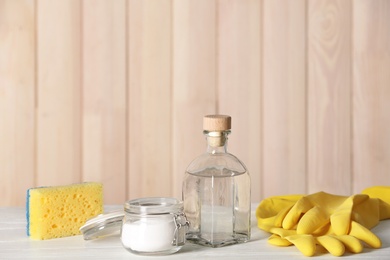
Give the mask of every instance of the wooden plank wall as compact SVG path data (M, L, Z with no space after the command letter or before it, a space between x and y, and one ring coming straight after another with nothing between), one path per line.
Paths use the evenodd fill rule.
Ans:
M0 0L0 206L24 205L26 191L30 186L61 185L84 181L98 181L104 183L106 204L122 204L125 200L146 196L181 196L181 182L186 167L193 158L206 150L202 130L202 116L213 113L230 114L234 120L228 149L246 163L252 177L252 200L256 202L270 195L324 191L345 195L360 192L365 186L390 184L390 0L298 0L294 1L270 0L120 0L113 1L97 0Z

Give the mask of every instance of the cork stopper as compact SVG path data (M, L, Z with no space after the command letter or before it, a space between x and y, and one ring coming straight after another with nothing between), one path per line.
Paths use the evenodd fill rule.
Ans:
M230 130L231 128L231 117L226 115L208 115L204 117L203 122L203 130L212 132L213 131L223 131Z

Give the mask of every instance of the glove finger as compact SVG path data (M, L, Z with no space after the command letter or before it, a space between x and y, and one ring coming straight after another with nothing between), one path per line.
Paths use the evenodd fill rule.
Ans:
M273 234L268 238L268 243L276 246L280 246L282 247L287 246L291 246L292 244L291 242L286 239L282 238L279 235Z
M350 252L354 253L358 253L362 252L363 248L363 247L359 240L356 238L352 236L348 235L343 235L341 236L337 236L336 238L342 242L347 250Z
M307 211L302 217L299 221L297 227L297 234L313 234L315 231L329 223L329 218L328 214L319 207L315 206L315 207Z
M270 229L276 227L280 227L282 226L282 222L286 214L287 214L291 207L290 207L283 209L275 216L267 218L262 218L257 216L257 220L258 220L257 224L259 228L268 232L270 232Z
M262 201L259 205L256 210L256 215L258 226L261 229L269 232L272 227L281 227L283 219L298 199L302 197L301 195L291 195L287 196L279 196L271 197Z
M363 194L358 194L349 197L338 207L336 208L334 212L331 216L330 219L332 227L336 235L343 235L348 234L349 228L350 227L351 215L354 206L364 202L368 200L369 198L367 195Z
M321 236L316 238L318 243L319 244L325 248L328 252L335 256L339 256L343 255L345 251L345 247L343 243L334 237L330 236Z
M292 229L298 222L302 214L305 213L313 207L312 202L311 204L310 200L305 197L302 197L301 199L296 202L296 203L287 214L284 219L282 225L283 229Z
M381 246L381 240L372 232L368 229L358 223L352 220L351 224L351 228L349 234L350 235L366 243L370 246L374 248L380 248Z
M292 235L294 236L290 236L286 237L286 239L295 245L299 251L300 251L306 256L312 256L315 254L316 248L316 243L314 237L311 235Z
M336 235L343 235L348 234L350 226L351 218L351 210L345 210L347 209L340 211L336 212L330 216L330 220L331 224L333 230Z
M285 217L288 213L290 210L292 206L285 208L279 212L277 216L275 217L274 221L274 225L277 227L282 227L282 224Z

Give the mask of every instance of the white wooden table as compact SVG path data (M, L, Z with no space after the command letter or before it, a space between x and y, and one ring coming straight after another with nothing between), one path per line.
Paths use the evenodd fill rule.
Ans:
M272 246L267 243L267 238L269 235L256 227L256 220L253 213L252 218L252 234L251 241L243 244L234 245L221 248L211 248L190 244L186 244L178 253L167 256L155 256L151 257L134 255L124 249L120 241L119 236L108 237L92 241L84 241L82 235L78 236L56 239L40 241L36 241L32 240L26 236L26 229L25 208L8 208L4 207L0 209L0 259L46 259L50 258L61 259L154 259L222 259L226 260L233 259L311 259L303 256L295 247L278 247ZM372 230L382 239L383 244L381 249L373 249L365 248L363 252L359 254L347 254L343 257L355 259L390 259L390 219L382 222ZM334 259L336 258L326 252L315 256L315 259ZM108 206L104 208L106 212L121 208L123 206ZM256 203L252 207L253 211L256 209Z

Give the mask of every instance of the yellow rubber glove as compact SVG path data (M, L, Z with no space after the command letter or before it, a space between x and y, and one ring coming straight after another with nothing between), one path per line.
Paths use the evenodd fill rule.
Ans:
M336 235L341 235L348 234L351 220L354 220L369 229L377 225L380 219L379 212L379 199L371 199L367 194L359 194L348 197L334 195L322 192L311 194L312 195L305 196L298 200L287 214L283 220L282 225L283 229L292 229L296 227L297 234L310 234L314 232L318 229L326 225L330 222Z
M332 228L329 221L323 226L310 233L305 234L303 233L299 234L296 229L282 229L283 220L293 206L295 201L299 201L302 196L298 195L292 196L282 196L272 197L262 201L256 211L256 216L258 220L258 227L273 234L268 241L271 244L278 246L287 246L294 245L306 256L311 256L315 254L317 245L320 245L333 255L338 256L343 255L346 249L353 253L360 253L363 248L360 240L374 248L381 248L381 242L379 238L367 228L354 221L349 224L349 234L337 235ZM314 210L310 213L315 214ZM309 217L312 215L306 215Z
M316 253L317 245L321 246L330 253L335 256L342 256L346 250L353 253L360 253L363 249L363 247L359 240L353 236L349 235L335 236L337 235L326 235L318 236L310 234L296 234L296 230L286 230L282 228L274 228L270 230L273 235L267 240L270 244L278 246L286 246L295 245L297 249L301 251L303 255L308 256L312 256ZM357 223L352 221L353 225L360 225Z
M320 244L331 249L335 246L328 246L326 241L329 241L329 245L334 244L334 238L343 243L352 252L360 252L356 249L357 241L361 240L365 242L373 248L379 248L381 245L380 239L368 229L376 225L382 219L390 218L390 205L382 200L390 201L390 187L372 187L363 192L367 195L360 194L348 197L334 195L321 192L306 196L299 195L281 196L272 197L262 201L256 211L256 216L258 220L258 227L274 234L269 241L272 244L281 246L294 244L302 251L302 245L307 245L308 250L302 253L309 256L316 244ZM333 253L328 249L333 255L339 255L341 251L337 249ZM286 233L287 229L294 233L287 236ZM348 241L354 241L355 246L350 246ZM370 199L369 196L376 197L382 199ZM282 228L276 233L275 228ZM308 234L312 236L300 236L304 234ZM281 230L286 230L284 234Z

